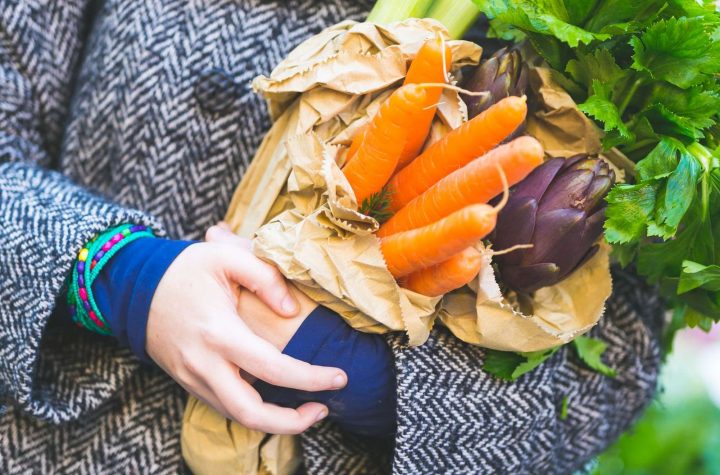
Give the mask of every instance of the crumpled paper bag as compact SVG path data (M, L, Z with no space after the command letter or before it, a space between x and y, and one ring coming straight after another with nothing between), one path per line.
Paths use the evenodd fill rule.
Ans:
M195 475L294 475L301 462L299 442L296 437L284 435L268 435L258 431L250 430L230 421L210 407L190 396L184 415L181 437L182 454L187 464Z
M524 299L513 294L504 296L497 282L491 262L492 252L483 248L484 264L476 282L469 288L460 289L445 296L440 311L440 320L461 340L488 348L505 351L529 352L543 350L569 342L577 336L586 332L596 324L604 310L604 304L613 289L609 269L609 246L603 244L593 257L564 280L552 286L539 289L530 299Z

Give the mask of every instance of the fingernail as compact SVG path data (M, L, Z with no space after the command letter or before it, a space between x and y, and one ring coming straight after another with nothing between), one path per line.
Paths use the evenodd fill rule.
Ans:
M283 300L281 305L284 312L288 313L289 314L293 313L297 311L297 306L295 300L292 296L288 294Z
M318 414L315 420L315 422L318 422L325 418L328 414L328 413L326 409L322 409Z
M338 374L333 380L333 386L335 389L339 389L345 386L346 384L346 379L344 375L342 374Z
M229 231L231 231L231 227L230 226L227 222L223 221L222 221L218 223L217 226L224 230Z

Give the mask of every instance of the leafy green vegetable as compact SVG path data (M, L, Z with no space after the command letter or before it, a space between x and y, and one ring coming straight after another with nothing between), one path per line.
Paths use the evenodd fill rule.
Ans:
M687 153L682 153L679 164L667 179L662 195L664 200L656 202L657 206L654 219L648 232L649 235L654 235L669 239L675 235L680 222L689 208L696 194L696 185L700 171L700 167L695 159Z
M650 184L629 185L624 184L613 187L606 198L609 205L607 209L605 226L607 241L620 244L634 242L640 239L646 231L647 222L652 214L655 206L656 192L654 187Z
M551 349L536 352L522 353L517 353L492 350L486 350L486 352L483 369L487 372L501 379L508 381L514 381L524 374L531 371L544 362L560 348L556 347Z
M668 177L674 171L678 164L677 154L679 143L670 138L663 138L657 145L644 159L637 163L636 168L639 178L643 181Z
M514 381L523 375L531 371L540 365L553 355L561 347L555 347L547 350L525 353L518 353L493 350L486 350L483 368L486 372L506 381ZM602 362L601 357L608 346L605 342L589 337L581 336L573 340L572 344L575 348L580 359L590 368L604 375L611 377L616 375L615 371Z
M720 106L720 95L713 90L707 90L700 87L695 87L685 90L666 84L659 84L654 88L650 101L663 109L667 120L674 121L679 125L688 129L692 132L686 135L690 138L703 138L703 129L715 124L715 117Z
M604 48L600 48L591 53L578 52L577 57L567 62L566 71L578 84L588 84L592 85L594 81L599 81L600 83L612 88L622 79L629 74L618 66L609 50Z
M593 117L604 125L606 131L617 131L623 143L628 143L634 140L634 135L628 128L622 119L621 114L616 104L611 101L610 96L610 91L607 84L593 78L592 85L593 94L588 98L586 102L578 105L580 110Z
M592 369L608 377L615 377L617 372L602 362L601 357L608 345L602 341L588 337L582 336L578 336L573 342L575 348L582 361Z
M681 17L658 21L645 30L639 37L635 36L629 39L634 51L632 68L648 72L653 78L663 80L682 88L686 88L701 83L720 68L720 50L712 40L710 34L706 29L703 17L691 18Z
M609 39L608 35L590 32L568 22L571 14L575 15L579 13L583 14L585 9L580 5L585 2L573 1L564 2L549 0L476 0L475 2L485 14L506 24L516 26L525 31L553 36L573 47L581 43L587 44L597 39Z
M683 268L678 287L678 293L682 294L699 287L716 292L720 291L720 266L716 265L705 266L692 261L687 260L683 262Z
M616 147L637 164L635 183L616 185L608 195L605 226L606 238L614 247L613 254L624 265L635 262L637 270L651 282L658 285L666 300L686 324L707 327L709 321L720 321L720 240L714 237L720 233L720 26L720 16L712 0L473 0L491 18L491 31L499 36L516 38L525 37L554 70L553 76L572 96L582 110L604 129L603 147Z
M562 420L566 420L568 415L569 403L569 397L566 395L562 398L560 412L559 418Z

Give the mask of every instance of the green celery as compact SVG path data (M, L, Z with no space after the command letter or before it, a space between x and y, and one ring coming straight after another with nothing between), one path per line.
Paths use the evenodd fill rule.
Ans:
M452 38L460 38L472 26L479 16L481 12L477 5L470 0L436 0L425 15L428 18L432 18L437 20L444 24L448 30Z
M410 18L423 18L433 2L433 0L378 0L369 15L367 21L380 24L386 24Z

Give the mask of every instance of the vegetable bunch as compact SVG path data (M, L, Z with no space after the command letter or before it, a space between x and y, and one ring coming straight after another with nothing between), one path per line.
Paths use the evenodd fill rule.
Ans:
M638 0L634 1L596 0L581 1L475 0L479 8L491 18L490 33L506 39L526 39L554 70L555 79L570 93L585 113L596 120L605 133L603 144L606 149L615 147L636 163L635 173L628 184L616 185L609 194L604 235L614 246L614 253L623 265L634 263L639 273L659 286L664 296L674 306L674 326L690 325L708 328L713 321L720 321L720 169L718 160L720 93L720 17L713 2L706 0Z
M377 232L388 269L405 287L428 296L438 296L465 285L477 275L482 261L474 246L495 228L497 213L503 204L493 207L486 203L522 180L543 161L543 149L534 138L522 137L498 146L524 122L527 111L524 97L508 97L491 106L419 153L427 138L439 98L446 81L450 52L441 38L434 38L424 44L411 64L404 85L392 93L366 127L357 134L348 150L343 171L363 212L381 218L390 217Z

